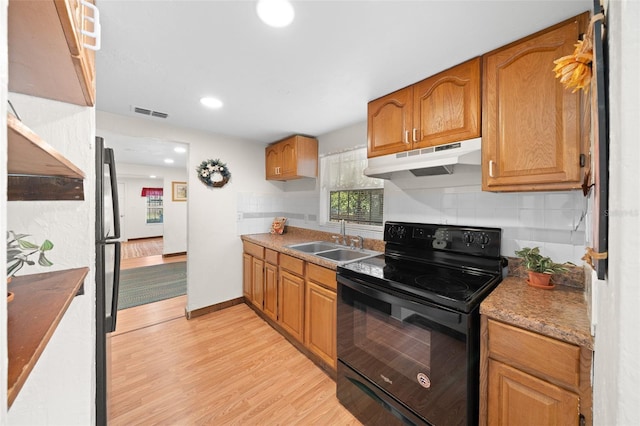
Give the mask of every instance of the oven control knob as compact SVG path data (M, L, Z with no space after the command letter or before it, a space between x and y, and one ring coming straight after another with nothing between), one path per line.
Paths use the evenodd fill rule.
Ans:
M480 244L483 248L490 242L490 238L489 237L486 233L483 232L478 235L477 240L478 244Z
M406 229L402 226L393 226L389 227L389 233L390 237L395 238L401 239L405 237L406 233Z
M465 232L463 235L463 241L467 246L474 242L474 237L473 233L469 232Z

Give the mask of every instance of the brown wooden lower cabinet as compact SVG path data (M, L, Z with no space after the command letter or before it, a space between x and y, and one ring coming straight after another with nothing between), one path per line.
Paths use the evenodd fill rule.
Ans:
M571 425L592 424L592 391L590 381L592 354L590 350L527 330L487 318L483 316L481 320L481 368L480 391L481 395L480 412L480 425Z
M253 257L252 260L252 289L251 300L254 305L260 309L263 309L264 295L264 261L265 260Z
M305 305L305 346L319 357L333 369L337 369L336 343L337 321L337 314L336 275L335 271L315 265L309 264L307 270L307 275Z
M265 314L275 321L277 321L277 301L278 287L277 289L278 281L278 265L266 262L264 268L264 295L263 310Z
M243 294L247 303L311 359L334 376L337 368L337 293L336 271L245 241L243 257Z
M304 269L304 261L282 254L280 260L280 266L278 288L278 304L279 308L278 317L278 324L288 333L300 342L304 342L304 293L305 282L302 276ZM301 274L299 275L292 273L291 268Z
M246 301L250 301L252 294L252 285L253 287L252 280L253 275L252 273L253 269L252 268L252 256L246 253L243 253L243 295Z
M579 398L577 394L523 372L515 368L497 361L489 360L489 392L488 425L529 425L533 426L548 425L579 425Z
M263 309L264 281L264 247L245 241L243 244L243 296L255 306L261 310Z

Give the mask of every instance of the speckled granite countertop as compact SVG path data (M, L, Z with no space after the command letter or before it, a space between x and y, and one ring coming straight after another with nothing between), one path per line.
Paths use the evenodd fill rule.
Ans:
M581 346L593 350L593 338L590 333L590 323L588 317L585 293L581 290L561 285L557 285L553 290L543 290L528 286L525 279L516 277L507 277L481 304L480 313L494 319L544 335Z
M241 240L251 242L265 247L333 270L337 269L337 263L309 254L287 248L287 245L316 241L327 241L331 242L331 236L335 234L325 232L293 227L287 227L285 233L281 235L276 235L267 233L242 235ZM375 251L384 252L384 242L380 240L364 239L364 248Z

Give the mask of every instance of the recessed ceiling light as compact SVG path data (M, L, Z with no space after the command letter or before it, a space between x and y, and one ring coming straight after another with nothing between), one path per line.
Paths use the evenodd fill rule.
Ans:
M156 178L156 176L155 175L151 175L148 177L152 178Z
M215 109L221 108L223 106L223 102L220 100L216 98L210 97L204 97L200 99L201 104L202 104L207 107Z
M174 150L176 153L184 153L186 152L186 148L182 147L175 147Z
M293 7L288 0L259 0L256 7L256 11L261 20L268 25L274 27L279 28L288 26L293 21L295 14Z
M169 158L165 159L164 158L164 162L168 164L173 164L174 162L174 160Z

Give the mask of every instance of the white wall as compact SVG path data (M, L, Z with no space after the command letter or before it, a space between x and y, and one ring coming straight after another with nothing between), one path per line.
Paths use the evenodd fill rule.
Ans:
M90 271L84 282L85 295L75 297L32 372L8 413L8 423L14 425L56 424L73 425L87 425L95 422L95 280L94 276L95 254L94 228L95 218L95 144L95 113L93 108L85 107L10 93L9 98L17 109L24 123L86 173L84 187L85 201L51 201L11 202L7 204L7 228L19 232L31 234L34 241L41 242L47 237L55 244L48 257L54 264L51 268L33 267L21 271L22 274L89 266Z
M7 357L7 333L5 332L7 325L7 303L0 303L0 344L0 384L3 384L0 388L0 426L6 425L7 396L7 388L4 384L7 383L8 368ZM7 58L7 31L0 31L0 129L6 129L7 96L8 73ZM0 134L0 212L4 212L0 217L0 235L6 235L6 215L4 214L7 203L6 193L7 181L6 173L7 169L7 132L3 130ZM0 28L7 28L7 14L8 0L0 0ZM7 285L5 280L0 280L0 294L5 294ZM0 264L6 265L6 251L0 251Z
M181 142L189 145L187 218L188 224L188 260L187 309L190 311L242 296L242 246L237 229L237 201L247 193L273 194L280 191L280 186L266 181L264 177L264 147L241 140L172 126L151 119L125 117L98 111L97 116L98 128L125 135L141 137L151 137ZM195 175L195 168L206 159L219 159L227 164L232 174L231 182L221 188L210 188L201 183Z
M597 321L595 355L594 394L594 425L637 425L640 418L640 409L638 387L640 380L640 334L637 328L637 316L640 287L638 280L640 265L639 251L640 243L640 200L638 196L638 165L640 161L639 128L640 106L640 34L637 27L640 20L640 3L635 0L608 1L608 21L610 84L610 148L609 243L609 269L606 281L595 282L597 294Z

